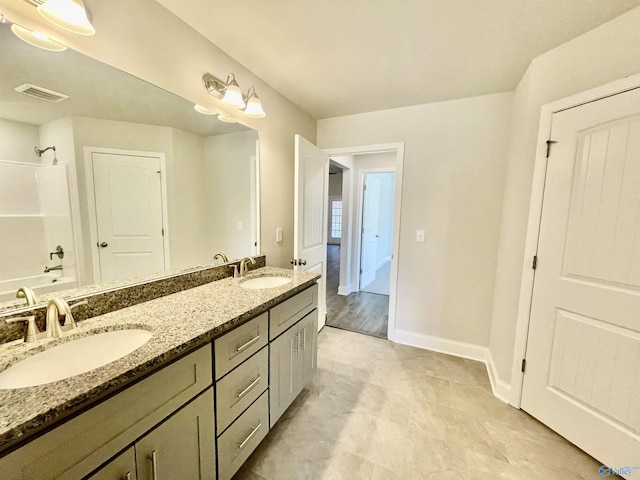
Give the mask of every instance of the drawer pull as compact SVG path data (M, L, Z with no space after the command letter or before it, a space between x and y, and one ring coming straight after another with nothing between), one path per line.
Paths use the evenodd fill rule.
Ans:
M254 427L247 437L241 442L240 441L238 449L243 449L250 440L260 428L261 427L261 423L260 423L255 427Z
M158 480L157 469L157 453L155 449L150 455L150 459L152 463L152 479L154 480Z
M252 380L250 384L244 389L240 391L238 391L237 398L240 399L243 397L253 388L259 383L261 379L261 375L259 375L253 380Z
M244 350L256 342L260 339L260 335L258 333L258 335L242 345L237 347L236 350L238 353Z

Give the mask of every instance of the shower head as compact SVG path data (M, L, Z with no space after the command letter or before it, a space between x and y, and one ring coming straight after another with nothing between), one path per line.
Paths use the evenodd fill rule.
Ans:
M53 150L54 153L53 164L56 164L58 160L57 159L55 152L56 151L56 147L54 146L50 146L43 149L39 149L37 146L33 148L35 152L38 157L41 157L43 153L49 150Z
M56 147L54 146L47 147L43 149L39 149L36 145L36 147L34 147L35 152L38 157L41 157L43 153L49 150L53 150L54 151L54 155L55 157L55 153Z

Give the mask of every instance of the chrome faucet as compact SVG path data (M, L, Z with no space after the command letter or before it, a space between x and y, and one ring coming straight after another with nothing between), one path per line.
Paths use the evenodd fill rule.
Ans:
M28 306L37 305L38 301L36 296L32 289L28 287L20 287L16 294L16 298L25 298Z
M58 270L62 271L63 270L63 266L61 265L56 265L58 266L50 267L45 267L44 272L44 273L48 273L52 271Z
M44 338L56 338L61 337L62 333L70 331L76 328L76 323L71 312L72 309L82 305L86 305L88 301L81 301L69 306L67 302L60 298L54 297L49 302L46 309L45 326L45 332L40 332L35 322L35 316L11 318L4 320L8 323L23 322L27 324L24 337L25 343L31 343ZM64 316L64 325L60 325L60 316Z
M218 259L222 260L222 263L228 263L228 259L227 256L222 253L218 253L214 255L213 260L217 260Z
M248 262L250 261L252 265L256 265L256 261L251 257L246 257L241 260L239 270L239 276L242 277L247 273L248 269Z

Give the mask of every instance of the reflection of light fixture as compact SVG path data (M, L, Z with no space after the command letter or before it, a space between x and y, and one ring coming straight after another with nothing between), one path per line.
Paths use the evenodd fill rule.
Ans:
M248 91L247 96L247 105L244 111L245 116L252 118L262 118L266 115L263 109L260 101L257 95L253 86L251 86Z
M95 30L88 18L87 13L82 0L47 0L42 4L37 7L38 12L46 19L55 25L71 32L82 35L95 35Z
M19 38L29 44L48 51L63 51L67 49L66 46L50 39L45 35L41 33L32 31L26 28L16 24L12 24L11 27L12 32Z
M218 113L209 109L198 104L195 104L194 107L195 110L200 113L206 115L215 115Z
M261 118L266 115L263 109L254 87L250 87L247 96L243 95L233 73L229 74L226 81L224 81L208 73L202 77L203 84L210 94L220 99L223 104L232 108L244 110L245 116L252 118Z
M227 123L236 123L236 120L229 116L223 114L219 114L217 118L221 121Z

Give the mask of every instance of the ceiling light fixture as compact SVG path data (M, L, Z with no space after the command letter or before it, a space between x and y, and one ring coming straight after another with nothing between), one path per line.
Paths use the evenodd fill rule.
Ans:
M66 30L77 34L90 36L95 34L95 30L88 18L87 12L82 0L46 0L43 4L38 6L37 9L40 15L55 25Z
M11 24L11 30L18 38L31 45L45 50L58 52L67 50L66 46L53 40L52 40L42 33L36 32L16 24Z
M266 115L263 109L254 87L250 87L247 96L243 95L233 73L229 74L226 81L224 81L208 73L202 77L203 84L210 94L220 99L223 104L232 108L243 110L244 115L251 118L262 118ZM223 115L228 118L232 118L225 115Z

